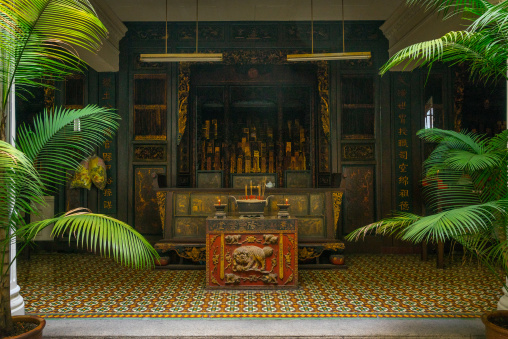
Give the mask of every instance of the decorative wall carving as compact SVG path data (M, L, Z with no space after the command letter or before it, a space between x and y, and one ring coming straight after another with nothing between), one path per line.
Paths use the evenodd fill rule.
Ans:
M342 159L347 161L362 160L375 160L374 153L374 145L363 145L347 144L343 146Z
M334 222L334 229L335 235L337 235L338 225L338 223L342 206L343 192L333 192L332 194L333 202Z
M179 174L190 172L190 150L188 146L188 138L182 143L187 125L190 84L190 63L179 63L179 85L178 89L179 105L179 110L178 125L179 129L178 142ZM320 141L319 172L329 172L329 151L330 123L329 92L329 65L327 61L315 62L317 66L318 90L318 94L320 98L320 117L323 136ZM287 64L287 53L298 53L298 51L268 50L237 50L223 52L223 63L227 65L249 65L272 64ZM282 170L278 168L279 176L279 180L283 181ZM183 179L180 175L177 179L179 181Z
M293 24L285 27L285 36L287 40L292 41L298 41L303 40L307 41L311 39L311 29L310 25L299 25ZM326 41L330 39L330 26L324 25L314 24L314 41Z
M251 25L239 24L235 24L231 26L231 38L237 40L256 40L275 41L277 38L277 25Z
M145 167L134 167L135 180L134 205L135 209L134 222L135 228L140 232L147 234L160 234L162 227L160 217L160 212L158 198L156 193L153 189L152 184L153 179L151 173L165 173L166 168L161 166L153 168Z
M190 86L190 63L179 63L179 85L178 90L179 106L178 127L179 131L178 140L179 145L185 131L187 123L188 105L188 101Z
M164 234L165 219L166 209L166 194L168 193L159 191L155 193L157 194L157 200L161 222L163 234Z
M348 233L361 226L372 223L375 219L375 213L374 208L375 204L374 187L374 166L343 166L343 174L346 179L345 190L344 194L347 196L343 207L344 211L344 232Z
M330 121L329 98L329 77L328 62L324 61L319 61L321 62L317 62L318 68L317 72L318 82L318 90L320 98L320 112L323 131L325 136L327 140L329 140L330 134Z
M206 41L224 41L224 26L220 25L212 24L213 25L205 24L201 24L198 28L199 39ZM196 25L182 25L177 28L178 41L195 41L196 37Z
M151 24L146 24L142 27L137 26L130 28L128 32L135 37L140 40L164 40L166 32L166 27L163 23L158 23L154 24L150 23ZM168 28L168 36L169 34L169 26Z
M143 145L141 146L134 146L134 161L142 160L161 161L165 161L166 157L166 146L150 145Z

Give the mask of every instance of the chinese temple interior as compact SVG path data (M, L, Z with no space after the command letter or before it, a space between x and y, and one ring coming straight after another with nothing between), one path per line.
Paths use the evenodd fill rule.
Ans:
M54 89L35 90L29 100L16 99L16 125L31 122L35 113L59 106L79 109L91 104L115 109L121 118L119 130L98 148L92 161L103 163L107 174L105 187L75 188L71 172L68 184L47 200L45 217L83 207L124 221L148 239L162 258L149 273L123 268L88 252L70 250L68 239L52 241L50 234L40 234L36 240L44 255L20 256L17 272L28 312L53 317L87 317L114 313L129 317L194 317L277 316L294 313L320 317L385 315L477 318L479 313L496 304L502 287L470 259L453 257L455 247L449 242L413 244L389 235L366 235L362 241L345 241L346 234L396 212L426 213L422 190L422 163L436 145L417 138L417 131L428 128L474 131L491 137L507 128L506 81L486 84L473 81L464 66L433 63L432 68L401 65L380 76L380 68L389 58L407 45L439 37L463 24L458 17L443 21L441 16L418 6L407 6L403 0L143 0L90 0L110 34L98 54L77 50L89 66L85 72L54 83ZM291 61L288 55L342 52L369 52L371 57L360 59ZM221 55L220 61L181 59L196 52ZM145 55L164 54L180 55L179 61L151 60ZM37 292L39 288L49 295L45 300ZM31 269L35 263L42 264L40 271ZM48 282L49 272L59 276Z
M264 194L275 194L269 210L277 210L276 204L287 198L292 204L292 214L299 217L299 242L312 244L342 241L345 234L396 211L421 212L424 206L421 195L421 164L432 147L414 136L419 129L433 127L458 130L465 129L493 135L506 127L505 83L486 86L470 81L466 72L459 66L435 65L431 68L398 69L381 76L378 71L391 55L407 45L442 35L461 22L441 18L416 6L408 7L400 0L378 2L345 0L343 4L331 0L253 1L230 1L204 0L197 2L170 0L164 16L165 0L145 2L109 0L92 2L109 30L109 37L97 56L84 52L80 55L91 65L85 75L77 75L55 85L57 90L34 93L34 100L18 102L18 125L31 120L33 113L58 105L76 109L91 103L113 108L123 117L117 134L96 153L106 163L108 180L105 190L63 188L53 201L55 213L64 212L80 206L121 219L155 242L161 243L202 243L205 235L205 218L214 212L213 204L221 197L231 211L235 208L227 196L243 192L244 187L270 184ZM421 249L390 237L367 236L364 242L346 243L346 253L412 253ZM193 53L197 48L204 53L222 53L222 62L160 62L141 61L141 54L167 53ZM352 52L371 52L370 59L294 62L288 61L287 54L340 52L344 48ZM165 207L165 193L172 202ZM161 185L154 185L154 176Z

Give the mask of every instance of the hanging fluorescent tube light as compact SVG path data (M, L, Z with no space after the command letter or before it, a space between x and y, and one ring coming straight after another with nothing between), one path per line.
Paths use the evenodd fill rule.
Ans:
M140 54L140 62L221 62L223 59L223 53L198 53L198 13L199 5L198 0L196 0L196 48L195 53L167 53L167 42L168 38L167 19L167 14L168 10L167 5L167 0L166 1L166 18L165 47L165 54Z
M295 62L302 61L317 61L340 60L367 59L371 58L371 52L345 52L344 15L344 0L342 0L342 31L343 53L314 53L313 36L314 38L313 19L313 0L311 0L311 54L287 54L287 61L291 61Z
M219 62L223 60L223 53L176 53L172 54L140 54L140 62L210 62L219 61Z
M287 61L316 61L335 60L339 60L362 59L367 59L371 58L371 52L348 52L346 53L323 53L301 54L291 54L287 55Z

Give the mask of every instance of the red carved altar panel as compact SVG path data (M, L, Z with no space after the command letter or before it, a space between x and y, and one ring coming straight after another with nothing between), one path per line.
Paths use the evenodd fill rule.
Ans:
M206 238L207 244L207 287L212 288L243 289L263 289L296 288L298 283L296 218L278 219L270 217L263 219L242 219L229 217L225 219L219 219L207 218L207 233Z

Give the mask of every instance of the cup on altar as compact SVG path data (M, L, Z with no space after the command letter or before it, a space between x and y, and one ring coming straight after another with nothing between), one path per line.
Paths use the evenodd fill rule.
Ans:
M214 204L215 209L215 213L214 218L226 218L226 214L225 209L227 205L228 204L221 204L221 200L219 198L218 200L218 204Z
M277 205L279 209L277 216L279 218L289 218L290 216L288 210L290 206L287 201L287 198L285 204L277 204Z

